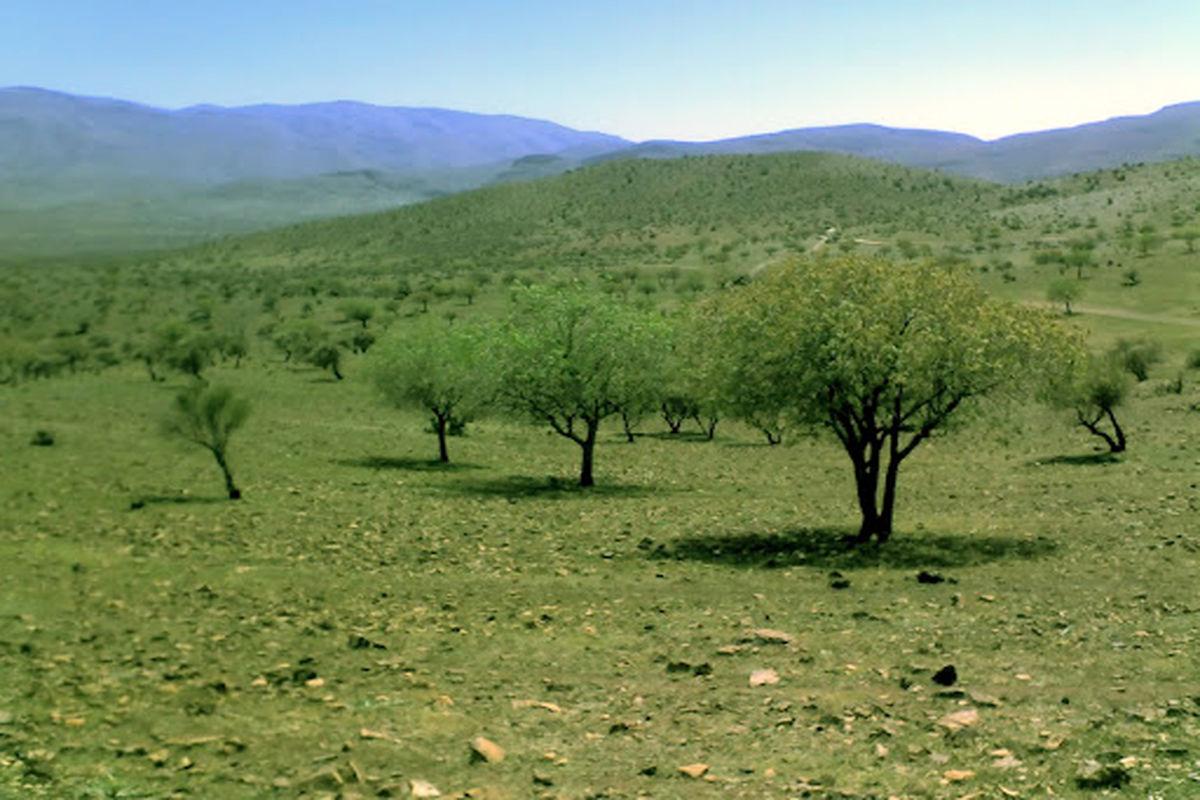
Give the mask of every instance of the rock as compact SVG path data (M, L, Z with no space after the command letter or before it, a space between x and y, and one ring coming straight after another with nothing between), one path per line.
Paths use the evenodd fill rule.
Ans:
M958 678L956 668L952 665L946 665L936 672L932 677L932 681L937 684L944 686L950 686L957 682Z
M426 781L414 778L411 782L410 794L416 798L435 798L441 796L440 790L432 784Z
M700 778L706 774L709 770L710 766L706 764L697 762L692 764L681 766L677 769L680 773L688 777L695 778Z
M472 763L484 762L497 765L505 759L506 751L497 744L482 736L478 736L470 741L471 759Z
M779 684L780 678L776 670L768 668L769 669L762 669L754 670L749 677L749 685L752 687Z
M958 770L952 769L944 771L943 778L949 782L960 782L968 780L974 777L975 773L969 770Z
M554 786L554 779L545 773L538 772L534 772L532 778L533 785L547 787Z
M1120 788L1131 782L1131 777L1127 769L1119 764L1103 765L1094 760L1088 760L1081 767L1075 778L1076 785L1082 789L1095 789Z
M4 710L0 710L0 725L7 725L12 724L14 720L14 716L12 712Z
M978 711L972 708L968 708L957 711L948 714L939 719L937 724L951 731L955 731L967 727L972 727L978 724L979 720L979 715Z
M751 631L751 635L752 639L762 644L774 644L787 645L791 644L796 640L793 635L783 631L765 628L758 628Z
M1000 699L994 696L985 693L974 691L969 691L968 696L972 702L979 706L988 707L998 707L1003 704Z

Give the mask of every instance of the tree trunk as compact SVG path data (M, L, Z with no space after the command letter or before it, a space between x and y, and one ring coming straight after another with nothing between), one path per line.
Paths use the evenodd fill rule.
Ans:
M1126 451L1126 438L1122 429L1119 425L1111 408L1107 408L1106 412L1114 430L1115 436L1115 442L1110 442L1110 452L1117 453Z
M224 478L226 491L230 500L235 500L240 499L241 493L234 483L231 473L229 469L223 452L214 449L213 454L222 472Z
M586 420L587 430L585 438L580 443L582 450L582 461L580 477L580 487L594 487L593 467L594 451L598 428L598 420Z
M625 435L628 443L635 443L635 436L627 412L623 411L622 410L621 415Z
M439 454L439 459L441 463L449 463L448 451L446 437L446 432L448 420L446 416L434 412L434 426L436 430L438 438Z
M333 374L335 378L339 381L343 380L343 376L339 369L338 365L336 363L331 365L331 369Z

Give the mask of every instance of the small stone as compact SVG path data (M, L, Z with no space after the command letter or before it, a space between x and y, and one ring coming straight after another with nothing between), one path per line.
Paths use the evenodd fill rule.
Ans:
M472 762L484 762L492 764L497 764L503 761L506 755L506 751L501 746L482 736L478 736L471 740L470 745Z
M749 678L749 686L755 687L778 684L780 680L779 675L776 670L768 668L769 669L759 669L752 672Z
M432 784L426 781L414 778L411 782L410 794L416 798L435 798L441 796L440 790Z
M968 780L975 776L975 772L968 770L958 770L952 769L944 771L943 776L948 782L960 782Z
M159 750L147 755L148 759L156 766L160 767L165 764L169 757L169 753L165 750Z
M978 711L972 708L967 708L947 714L938 720L938 724L952 731L955 731L967 727L972 727L979 723L979 715Z
M956 668L952 665L946 665L936 672L932 677L932 681L937 684L944 686L950 686L957 682L958 678Z
M698 762L692 764L681 766L678 769L681 774L693 778L700 778L706 774L709 770L711 766Z
M796 640L793 635L780 630L765 628L757 628L750 632L753 639L763 644L776 644L787 645L792 643Z

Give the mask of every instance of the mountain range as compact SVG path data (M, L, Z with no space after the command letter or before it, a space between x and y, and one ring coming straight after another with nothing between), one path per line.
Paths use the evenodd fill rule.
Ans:
M653 141L636 143L605 133L579 131L548 121L429 108L384 107L345 101L288 106L267 104L232 108L204 105L170 111L113 99L83 97L36 88L0 88L0 253L97 251L166 246L314 218L370 212L491 184L547 177L600 161L699 155L828 151L1010 184L1088 170L1200 155L1200 101L1171 106L1149 115L1117 118L1064 129L1023 134L987 141L953 132L899 129L866 124L800 129L708 142Z

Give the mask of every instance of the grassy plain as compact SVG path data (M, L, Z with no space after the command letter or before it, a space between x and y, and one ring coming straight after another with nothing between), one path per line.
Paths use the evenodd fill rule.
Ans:
M1186 798L1200 795L1200 687L1196 515L1200 384L1183 363L1194 342L1194 255L1172 239L1142 255L1120 243L1125 216L1163 231L1192 223L1194 164L1061 181L1056 196L946 216L966 182L914 177L931 206L903 212L905 177L872 165L862 178L898 192L860 214L871 193L818 171L803 191L838 201L840 234L825 241L829 214L813 212L788 235L786 197L718 225L725 198L714 174L730 170L753 196L759 161L692 159L712 208L679 195L680 224L630 224L639 212L602 210L633 170L650 170L662 192L682 191L666 165L605 165L592 185L579 173L559 178L522 225L520 186L489 190L507 199L491 213L477 210L488 194L437 201L457 210L443 218L424 208L232 241L125 264L8 267L2 287L5 344L59 352L74 339L114 357L0 389L0 798L410 796L427 782L448 796L515 798L747 797L982 798L1116 795ZM335 309L347 297L378 304L370 329L403 329L423 300L431 314L484 315L502 306L506 278L588 279L640 302L675 305L790 249L929 247L926 255L971 263L994 291L1037 302L1059 267L1033 260L1039 246L1086 231L1093 204L1102 239L1083 303L1142 316L1076 315L1098 348L1124 335L1164 340L1167 356L1123 411L1131 449L1119 459L1103 456L1068 418L1028 403L1004 415L996 409L918 450L902 470L897 535L884 549L848 551L839 539L857 523L849 464L829 440L793 436L771 448L754 432L724 420L711 443L646 420L634 445L606 427L592 492L572 488L579 451L565 439L514 422L484 419L451 443L452 465L441 467L424 419L382 407L361 377L361 356L347 356L346 381L284 360L268 343L277 324L306 315L332 330L352 330ZM255 413L230 450L243 501L225 501L213 459L158 435L159 422L184 377L153 383L125 348L166 318L250 333L250 355L207 373L252 397ZM538 229L557 196L579 202L579 226ZM483 273L478 298L432 291L440 282ZM507 751L498 764L472 759L469 741L483 735ZM949 664L959 679L947 688L931 678ZM444 258L429 255L472 229L480 226ZM1109 220L1102 194L1111 189L1120 201ZM37 430L53 434L51 447L31 444ZM1132 265L1141 282L1121 284Z

